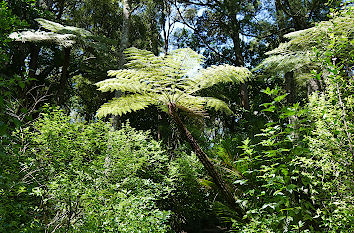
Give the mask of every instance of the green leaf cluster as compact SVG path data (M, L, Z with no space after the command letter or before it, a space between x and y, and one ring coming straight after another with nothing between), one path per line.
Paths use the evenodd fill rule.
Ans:
M158 209L158 204L170 191L166 180L168 160L165 153L157 142L151 139L148 133L134 130L128 124L117 131L112 131L105 122L85 123L78 119L72 119L62 111L55 108L46 113L30 127L17 131L14 135L18 138L17 147L22 148L18 155L15 151L9 151L7 156L18 156L21 160L20 173L23 177L22 182L11 192L24 199L15 201L19 204L28 206L20 208L21 212L17 209L10 210L1 205L1 231L20 232L24 231L39 232L43 231L80 232L169 232L168 220L171 212ZM10 202L14 197L8 196L6 201L2 198L1 204ZM21 218L8 219L19 213L23 214Z

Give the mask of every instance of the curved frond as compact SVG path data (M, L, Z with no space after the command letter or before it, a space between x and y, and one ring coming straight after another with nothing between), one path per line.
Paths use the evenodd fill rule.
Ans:
M146 91L155 89L156 90L167 87L163 85L168 82L166 78L163 74L156 72L150 72L142 69L138 70L134 69L124 69L122 70L112 70L108 71L108 76L115 77L115 78L102 81L96 84L101 89L102 86L102 91L110 91L117 90L133 92L140 92L146 90ZM110 88L109 89L109 85L114 85L114 87ZM149 90L148 88L149 85Z
M75 39L74 41L75 35L71 34L60 34L52 32L38 31L23 31L21 32L14 32L9 35L9 39L10 38L16 41L25 42L43 42L56 43L65 47L71 47L74 43L75 45Z
M84 37L88 36L92 36L92 33L84 29L76 27L70 26L65 26L55 22L41 18L37 18L36 20L41 26L42 27L52 32L63 34L73 34L77 36Z
M287 72L295 70L308 70L310 66L314 65L312 62L311 58L312 54L309 50L304 52L300 51L300 52L289 54L279 54L271 56L265 59L260 65L255 68L258 69L264 69L276 71L280 71Z
M186 94L182 94L184 95L179 95L177 96L179 97L175 98L175 102L176 106L180 106L179 108L183 110L183 108L184 108L189 110L187 111L193 112L197 114L200 113L201 115L204 111L204 106L205 102L203 98L198 96L194 96ZM182 109L181 107L182 105L183 107Z
M127 113L144 109L149 106L157 103L158 99L157 99L150 95L132 94L133 95L128 95L117 98L115 98L106 103L101 106L97 112L96 116L101 117L106 116L110 114L114 115L118 115L120 116Z
M226 103L223 101L219 99L211 97L205 97L195 96L186 94L182 96L176 101L176 106L184 106L182 107L178 107L182 110L189 112L193 112L197 115L205 115L205 110L206 108L213 109L217 111L222 112L229 115L233 113Z
M226 103L223 101L219 99L211 97L204 97L204 98L206 102L206 106L207 108L211 108L217 111L223 112L224 113L228 115L234 114L233 113Z
M125 50L124 52L128 61L128 62L125 66L128 68L132 69L141 70L140 69L148 71L153 71L157 69L162 69L160 68L164 65L163 64L161 57L155 56L152 52L145 50L138 49L134 47Z
M144 92L147 88L147 84L146 83L136 82L137 81L121 78L114 78L110 79L107 79L96 84L99 88L97 89L103 92L116 91L114 90L125 92L140 93Z
M236 67L225 64L227 65L212 66L204 70L200 71L201 72L191 79L191 86L194 86L187 93L193 93L202 89L207 88L219 83L223 83L232 82L237 83L244 82L251 77L251 72L247 68L241 67Z
M61 45L65 47L70 47L72 46L81 39L87 37L93 37L92 33L84 29L70 26L65 26L55 22L40 18L35 20L45 29L49 30L51 32L43 31L38 31L30 30L18 32L11 33L8 37L16 41L27 42L42 42L55 43Z

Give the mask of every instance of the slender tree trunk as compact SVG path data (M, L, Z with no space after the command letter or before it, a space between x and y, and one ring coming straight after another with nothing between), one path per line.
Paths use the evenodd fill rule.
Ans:
M59 8L59 13L58 11L57 19L60 20L63 14L65 5L65 0L60 0L58 8Z
M119 60L119 67L122 68L126 62L126 59L124 54L124 50L128 48L129 42L129 38L130 14L131 14L130 10L130 5L128 0L124 0L122 1L123 9L123 17L121 33L120 47Z
M286 72L284 76L285 80L285 87L286 91L288 94L286 98L287 98L287 102L290 104L294 104L296 101L296 83L294 77L294 72L292 71L288 72Z
M37 68L38 61L38 57L40 49L38 46L34 45L30 47L30 49L31 59L29 65L29 75L27 75L31 78L34 78Z
M61 105L65 103L65 91L67 87L68 79L68 71L70 63L70 57L71 49L69 46L68 48L64 48L64 59L62 69L62 71L59 83L58 92L58 101L59 105Z
M250 110L249 100L248 93L247 82L243 82L245 83L241 83L240 86L241 90L240 91L241 99L241 103L244 108L244 109L249 110Z
M192 147L198 158L201 162L208 173L213 179L214 182L217 186L223 195L230 206L237 211L237 213L241 221L245 213L245 212L240 206L235 203L235 198L230 189L226 184L217 170L203 150L202 150L197 142L183 123L176 112L176 108L175 104L171 103L169 105L169 113L172 118L176 124L178 129Z
M232 36L234 47L234 51L236 56L236 60L235 65L238 66L244 66L244 62L242 53L241 48L241 44L239 34L239 30L237 24L237 22L234 22L235 26L233 27L235 28L232 34ZM245 83L240 83L240 91L241 103L244 109L249 110L250 110L249 99L247 85L246 81Z
M124 0L122 1L123 13L123 17L121 33L120 48L119 46L120 51L119 56L119 68L122 69L124 68L124 64L126 63L126 59L124 54L124 50L128 48L129 41L129 37L130 15L131 14L130 9L130 5L128 0ZM118 115L114 115L111 120L113 127L117 130L120 124L120 118ZM115 91L115 97L117 98L121 97L121 91Z

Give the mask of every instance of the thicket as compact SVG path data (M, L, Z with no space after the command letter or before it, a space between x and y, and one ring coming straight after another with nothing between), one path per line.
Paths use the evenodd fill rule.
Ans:
M353 232L353 167L354 99L353 8L350 2L338 9L339 2L331 1L325 6L334 6L325 17L313 1L303 5L296 1L275 1L275 17L279 31L273 34L278 39L262 38L263 28L272 32L272 21L258 24L251 20L262 8L258 3L242 4L231 1L158 1L123 1L119 4L109 1L90 1L75 2L18 0L14 1L0 1L0 62L0 85L1 89L0 104L0 232L240 232ZM188 45L204 53L204 57L190 49L168 50L169 37L164 38L164 54L158 55L158 24L166 34L173 32L166 26L173 18L194 29L194 35L184 29L174 34L175 46ZM120 65L126 38L137 47L125 50L125 66ZM239 39L246 29L258 39L249 41ZM115 23L128 20L131 36ZM112 17L110 23L101 21L103 6ZM41 28L35 31L14 32L23 27L35 28L38 22ZM286 34L288 24L292 24L297 31ZM216 33L207 38L203 26ZM109 124L107 114L120 115ZM27 42L21 46L8 38L9 33L13 39ZM294 15L293 6L297 2L300 10ZM240 17L228 18L237 9ZM123 10L116 19L114 9ZM81 17L85 20L79 25L76 19ZM219 36L216 44L208 43ZM26 6L29 14L21 14ZM96 17L89 15L96 9ZM153 9L162 9L161 15ZM234 48L228 48L231 39ZM234 99L239 91L240 100ZM64 21L74 26L64 26ZM251 68L236 67L224 63ZM315 20L324 20L312 25Z

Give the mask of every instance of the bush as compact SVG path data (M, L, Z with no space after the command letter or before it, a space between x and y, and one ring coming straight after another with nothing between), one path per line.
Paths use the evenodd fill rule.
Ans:
M168 221L170 212L160 210L156 203L169 193L165 180L165 175L167 171L168 160L158 142L151 139L148 133L136 131L127 124L117 131L111 131L109 126L103 122L85 123L69 117L57 109L53 109L47 113L43 114L31 127L15 132L22 149L19 155L22 161L21 172L23 177L21 186L17 192L25 192L28 196L32 196L37 202L31 203L30 210L26 212L29 221L22 226L19 221L11 226L6 225L10 218L2 218L3 223L1 231L21 232L27 230L32 232L37 230L83 232L164 232L169 231Z

